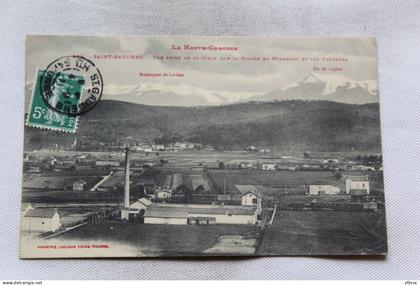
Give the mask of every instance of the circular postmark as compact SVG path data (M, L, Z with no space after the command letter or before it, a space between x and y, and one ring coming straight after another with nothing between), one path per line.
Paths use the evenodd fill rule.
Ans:
M101 98L103 90L103 82L101 74L99 70L92 61L82 56L63 56L50 63L44 71L40 81L41 95L45 105L54 111L65 115L74 117L79 116L93 109Z

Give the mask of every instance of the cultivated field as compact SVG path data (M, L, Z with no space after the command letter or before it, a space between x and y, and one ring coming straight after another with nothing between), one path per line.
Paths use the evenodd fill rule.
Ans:
M385 216L383 213L365 212L335 212L313 211L278 211L272 226L266 228L261 242L258 249L257 253L263 255L345 255L376 254L385 253L387 249L386 238Z
M23 177L23 187L24 191L26 190L33 189L56 190L62 190L71 189L74 182L81 180L86 181L86 190L93 186L103 178L99 175L88 176L82 175L47 175L31 175L25 174Z

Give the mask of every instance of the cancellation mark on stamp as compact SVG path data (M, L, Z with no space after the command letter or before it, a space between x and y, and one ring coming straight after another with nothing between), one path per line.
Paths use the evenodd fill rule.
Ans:
M102 95L103 86L102 77L97 67L89 60L80 56L66 56L57 59L47 66L46 70L38 70L36 76L30 105L28 115L26 122L28 126L40 128L74 133L77 128L78 117L93 109L99 101Z

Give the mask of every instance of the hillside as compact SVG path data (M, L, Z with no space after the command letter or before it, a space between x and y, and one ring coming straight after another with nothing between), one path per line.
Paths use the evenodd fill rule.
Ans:
M148 106L109 100L103 100L91 111L80 118L77 135L62 134L37 130L32 128L25 128L25 141L36 144L71 142L76 137L98 142L106 142L130 140L150 142L158 138L162 141L179 140L186 140L212 146L218 149L237 150L250 145L274 149L331 151L348 150L380 150L379 105L376 103L360 105L355 105L324 101L291 101L256 103L247 103L207 107L170 107ZM44 133L45 141L41 141L39 133Z

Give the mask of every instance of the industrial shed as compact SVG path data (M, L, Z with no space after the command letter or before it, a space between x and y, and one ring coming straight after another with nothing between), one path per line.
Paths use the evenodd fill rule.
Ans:
M144 223L149 224L255 224L257 221L257 207L255 206L210 205L190 204L153 204L146 210Z
M172 224L176 225L187 224L187 220L188 212L184 211L181 209L161 207L149 207L145 214L144 219L144 224Z

